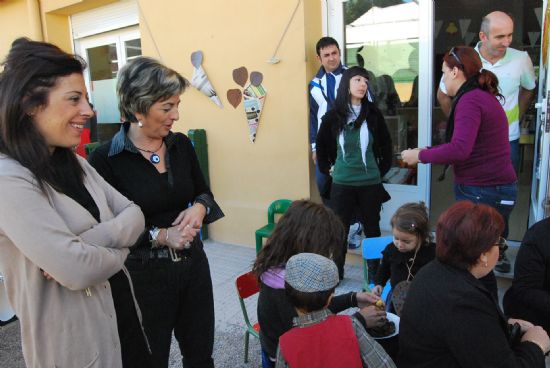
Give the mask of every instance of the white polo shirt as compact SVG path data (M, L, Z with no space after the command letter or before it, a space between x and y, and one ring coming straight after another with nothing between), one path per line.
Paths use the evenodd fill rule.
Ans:
M481 59L483 68L492 72L498 77L500 93L506 98L501 102L506 113L509 126L509 142L520 138L519 116L519 92L521 87L527 90L533 90L536 86L536 82L534 70L531 60L526 51L521 51L508 47L503 58L492 64L482 56L479 51L480 41L475 48ZM442 77L439 88L445 94L447 93Z

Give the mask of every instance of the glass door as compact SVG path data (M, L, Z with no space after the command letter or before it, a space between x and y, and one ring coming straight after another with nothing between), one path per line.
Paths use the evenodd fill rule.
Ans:
M434 42L433 56L435 61L434 76L436 83L435 90L441 76L442 55L455 45L466 45L474 48L478 43L482 17L493 11L499 10L512 15L514 22L514 30L511 48L525 52L529 55L537 73L540 63L542 12L543 0L499 0L498 4L473 0L436 0L435 3L433 36ZM521 128L520 145L520 166L517 173L519 189L515 206L509 221L510 231L508 239L520 241L528 227L528 220L533 209L532 203L541 201L533 194L538 191L533 169L534 161L535 132L540 128L540 119L541 107L537 115L534 100L520 123ZM443 181L437 180L443 170L443 165L431 165L432 169L430 218L433 225L436 221L439 215L455 201L453 187L454 180L452 170L448 171ZM431 145L443 144L447 118L434 100L432 119L432 138ZM548 139L545 144L538 143L539 158L548 145ZM541 170L546 174L547 160L545 165L540 163ZM539 97L539 103L541 100L544 94ZM546 181L544 174L541 179ZM540 76L547 74L539 72ZM539 123L536 116L539 115Z
M393 150L393 162L390 170L383 179L384 186L393 198L383 206L380 225L382 230L390 231L389 220L397 208L406 202L423 201L429 206L429 191L430 173L428 165L420 165L416 168L406 167L401 161L400 152L408 148L429 146L431 135L431 103L433 96L432 26L433 22L433 5L431 0L408 1L394 0L329 0L327 6L327 33L338 41L341 47L344 64L349 66L358 65L363 66L369 73L369 88L376 104L383 114L392 138Z
M540 55L539 82L539 92L536 106L536 122L534 160L534 168L532 177L531 198L531 204L529 214L529 225L541 220L549 215L549 202L548 198L549 188L550 126L550 121L548 114L550 111L550 98L549 73L550 73L548 60L550 56L548 48L550 36L550 9L548 5L548 1L544 0L542 6L543 11L542 45Z
M85 78L90 97L96 113L98 124L106 124L119 123L120 119L118 110L116 94L116 82L119 69L129 60L141 55L141 43L139 31L136 26L132 28L114 31L88 37L78 40L75 48L80 55L86 60L88 66Z

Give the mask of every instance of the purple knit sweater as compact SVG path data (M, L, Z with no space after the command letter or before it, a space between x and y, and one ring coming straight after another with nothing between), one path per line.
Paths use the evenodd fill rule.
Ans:
M509 184L517 180L510 158L510 148L508 138L508 124L506 115L500 103L494 96L487 92L479 89L475 89L463 95L455 109L455 125L451 142L423 150L419 153L419 158L422 163L447 164L452 164L456 184L487 186Z

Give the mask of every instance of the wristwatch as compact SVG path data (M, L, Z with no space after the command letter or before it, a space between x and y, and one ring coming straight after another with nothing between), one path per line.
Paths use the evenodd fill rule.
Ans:
M150 236L151 247L153 248L157 248L159 244L158 243L158 236L160 232L160 228L156 227L153 227L149 232Z

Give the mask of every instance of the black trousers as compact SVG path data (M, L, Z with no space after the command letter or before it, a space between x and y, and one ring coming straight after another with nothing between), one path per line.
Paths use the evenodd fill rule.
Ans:
M117 317L117 325L120 341L123 367L128 368L152 368L152 357L149 352L142 329L137 314L128 279L122 270L109 279L114 304Z
M195 240L189 256L178 262L174 262L170 259L151 259L145 263L136 259L128 259L126 265L132 277L136 297L142 312L144 326L152 349L154 366L164 368L168 367L171 340L173 331L184 360L184 366L190 368L214 368L212 356L214 336L214 307L211 276L208 261L201 242Z
M349 227L358 209L358 218L363 226L364 232L366 237L377 237L381 235L379 223L380 221L380 212L382 204L386 199L387 194L383 188L382 184L378 184L358 187L338 184L333 183L331 190L331 207L344 224L347 239ZM341 276L343 276L343 272L347 250L347 240L343 247L341 254L335 257L335 262L338 267Z

